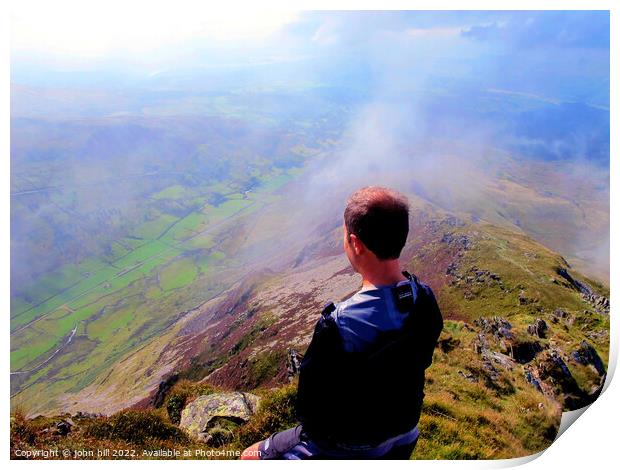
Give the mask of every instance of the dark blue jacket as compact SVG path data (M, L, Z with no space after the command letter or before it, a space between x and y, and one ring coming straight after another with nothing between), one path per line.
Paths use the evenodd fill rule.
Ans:
M434 349L443 325L441 314L431 288L406 273L410 280L401 282L398 286L362 291L336 306L325 309L315 328L314 335L301 364L297 400L297 415L306 434L313 440L328 446L375 446L392 437L411 431L418 424L424 393L425 369L430 366ZM404 305L397 296L404 290L406 298Z

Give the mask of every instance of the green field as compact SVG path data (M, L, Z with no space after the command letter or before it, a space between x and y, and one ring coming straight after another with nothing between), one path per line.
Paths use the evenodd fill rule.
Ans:
M28 290L28 298L13 296L11 308L11 372L31 371L12 381L12 394L27 402L34 398L32 393L44 386L53 395L82 388L120 357L168 327L176 312L192 307L214 295L213 286L225 281L217 268L228 266L230 253L218 249L218 233L248 214L278 198L275 192L296 174L292 171L263 174L255 190L244 194L234 190L224 183L217 183L194 189L186 189L179 185L173 185L153 195L153 200L182 205L189 201L196 206L195 210L177 216L157 210L150 211L148 219L134 226L128 236L111 242L107 256L88 258L78 264L65 264L43 277ZM209 196L200 197L195 194L213 194L220 194L216 205L208 203ZM76 326L76 334L69 345L65 344ZM61 369L63 378L56 376ZM84 359L76 362L71 357Z
M198 269L191 258L183 258L175 261L161 270L159 280L160 287L165 291L173 290L187 285L195 279L198 273Z

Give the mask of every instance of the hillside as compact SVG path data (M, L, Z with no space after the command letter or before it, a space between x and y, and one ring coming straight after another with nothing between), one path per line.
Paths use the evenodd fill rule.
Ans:
M512 230L451 215L419 199L413 198L410 236L402 257L404 266L433 288L446 321L428 377L420 443L415 458L509 458L534 453L550 445L556 433L562 410L578 408L594 400L605 379L609 341L609 288L579 274L560 256L525 235ZM292 423L291 406L295 388L287 385L291 379L287 364L291 349L303 354L322 305L329 300L340 301L359 288L360 280L341 253L341 230L335 218L333 224L317 228L318 237L290 259L282 252L285 268L260 271L241 278L227 291L188 312L164 334L123 359L81 391L61 399L55 413L91 413L118 414L108 418L89 418L66 438L76 446L95 446L101 436L90 429L89 420L115 420L121 409L132 407L140 418L151 416L173 428L180 409L195 396L216 390L254 391L267 397L257 414L220 447L237 449ZM119 431L106 436L120 447L125 438ZM184 434L185 446L205 446ZM147 440L133 445L141 448L156 445ZM167 436L163 440L172 446L176 438Z
M569 160L534 159L493 145L433 132L423 137L409 136L409 126L394 125L392 117L411 112L390 102L370 103L326 87L304 87L281 94L241 92L200 98L217 105L206 114L148 113L82 116L12 117L11 242L11 404L24 406L33 414L95 408L110 413L128 403L117 403L116 383L120 383L130 402L143 399L165 376L192 361L198 372L205 372L204 362L226 360L217 338L207 352L201 341L221 326L210 324L210 316L226 296L250 288L276 285L294 273L302 284L314 261L323 273L315 284L343 268L333 256L341 254L338 231L343 203L351 190L368 183L391 185L409 194L417 207L416 217L441 220L451 213L470 224L490 223L511 233L526 234L564 256L576 271L605 282L609 271L609 173L605 166ZM318 306L331 295L336 300L356 289L354 277L347 286L324 294L300 287ZM526 109L552 106L527 98L511 97L505 104L517 102ZM497 93L484 93L480 106L497 106ZM126 366L136 372L128 377L117 372ZM432 278L446 276L441 271L424 273ZM310 334L311 319L299 334ZM199 99L189 91L183 99ZM263 106L250 106L259 97ZM363 123L374 123L371 133ZM243 327L231 336L244 335ZM291 292L276 293L288 299Z

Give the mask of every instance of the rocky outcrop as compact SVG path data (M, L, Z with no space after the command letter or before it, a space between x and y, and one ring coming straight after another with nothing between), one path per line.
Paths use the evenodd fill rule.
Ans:
M581 408L590 404L599 396L601 390L594 390L590 393L581 389L562 357L559 351L551 349L540 355L535 363L529 364L525 369L525 374L526 380L546 395L562 403L565 410L573 410Z
M164 402L166 397L174 385L179 379L179 373L174 373L165 379L161 381L159 385L157 390L153 396L150 403L153 407L158 408L162 406Z
M610 306L609 299L603 296L601 296L592 292L593 293L582 294L582 297L593 306L596 311L602 314L609 314L610 310Z
M249 420L258 408L260 398L254 394L239 392L227 392L200 396L192 401L183 409L179 426L195 438L212 446L221 446L233 438L232 430L237 426Z
M497 340L504 338L510 339L514 336L510 330L512 329L512 325L505 319L501 317L496 316L491 318L482 317L474 321L474 324L479 327L481 333L491 335Z
M534 359L538 353L543 350L543 346L537 341L526 341L519 338L512 331L512 326L505 318L495 316L490 318L482 317L473 323L478 326L480 330L474 343L474 350L483 356L488 355L490 351L495 350L494 355L496 353L508 358L515 362L522 364L528 363Z
M580 364L593 367L600 376L604 376L606 373L605 367L602 360L593 346L584 340L580 344L579 348L571 354L571 359Z
M287 376L289 381L291 381L299 374L300 370L301 362L303 359L303 355L299 354L296 349L290 348L287 351Z
M452 276L453 279L449 283L454 286L459 286L463 285L468 286L496 285L503 289L504 287L501 277L499 274L484 269L480 269L475 266L471 267L463 276L459 273L457 264L453 262L448 265L445 275Z
M76 426L73 420L69 417L65 417L54 424L54 425L44 429L40 433L54 436L65 436L70 433L75 426Z
M562 268L557 268L556 273L566 280L569 286L580 292L583 299L591 305L598 313L605 314L609 314L610 308L609 299L594 292L590 286L583 282L574 279L566 269Z
M492 318L481 317L473 322L479 328L479 332L474 343L474 351L479 354L483 354L493 347L498 348L501 352L506 352L509 347L506 341L515 338L511 330L512 326L508 321L500 317L490 317Z
M537 354L543 350L542 345L537 341L513 341L509 346L510 350L510 354L513 359L519 363L526 364L530 362L535 358Z
M441 242L446 244L450 246L465 250L469 250L472 245L471 239L467 236L463 234L446 233L441 237Z
M497 352L491 351L482 356L487 360L498 365L509 371L513 370L516 364L514 360L510 357L504 354Z
M537 318L533 324L527 326L527 330L530 335L536 336L540 338L546 338L546 333L548 329L547 323L544 320Z
M442 331L437 343L437 347L444 353L448 353L453 350L460 345L460 340L452 337L451 335L444 331Z
M555 324L561 323L567 326L571 326L574 322L574 317L570 315L564 310L558 308L553 311L551 315L551 322Z
M467 372L459 371L459 374L469 381L474 382L482 381L485 386L499 394L514 393L514 387L511 382L507 377L505 373L513 370L515 363L511 358L501 353L485 349L481 355L481 363L477 364L473 363L467 366Z
M518 305L522 306L531 304L536 302L536 299L532 299L526 296L525 290L521 289L518 296Z

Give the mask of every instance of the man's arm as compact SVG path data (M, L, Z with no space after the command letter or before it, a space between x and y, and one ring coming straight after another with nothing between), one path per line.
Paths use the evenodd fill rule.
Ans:
M339 331L332 315L323 315L316 325L312 339L301 364L296 405L297 417L307 430L311 430L315 423L325 424L331 414L329 410L334 402L331 392L336 383L343 350L341 345L342 341Z
M334 374L337 368L340 340L338 329L333 319L325 315L325 310L316 325L312 339L300 365L300 372L296 404L296 414L298 419L304 426L304 430L318 429L321 425L327 423L326 419L330 416L329 407L334 401L329 396L334 384ZM241 460L260 459L260 449L261 441L244 450L241 456Z
M425 335L419 339L424 343L425 358L424 368L428 368L432 362L433 353L440 335L443 328L443 318L434 294L430 287L421 283L417 285L423 292L423 300L421 309L424 313L423 317L424 326L422 329Z

